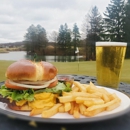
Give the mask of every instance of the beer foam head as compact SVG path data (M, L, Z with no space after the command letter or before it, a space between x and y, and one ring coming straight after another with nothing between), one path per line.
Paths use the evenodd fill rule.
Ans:
M127 43L123 42L96 42L96 46L127 46Z

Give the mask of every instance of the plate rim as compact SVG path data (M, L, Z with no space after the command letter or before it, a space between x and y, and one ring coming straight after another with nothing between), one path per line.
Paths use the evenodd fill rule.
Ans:
M96 122L106 120L115 118L123 115L129 112L130 112L130 103L129 101L129 106L125 109L123 111L119 112L113 114L113 113L106 116L105 115L101 116L92 117L84 118L74 119L76 118L70 118L72 119L67 118L63 119L64 118L42 118L29 116L16 113L9 111L5 109L0 108L0 113L5 115L8 116L15 117L13 118L20 119L29 121L33 121L45 123L49 123L64 124L80 123L85 123ZM101 87L112 90L113 91L117 91L117 92L122 94L128 98L129 98L130 101L130 98L128 96L121 92L117 90L110 88L108 88L104 86L100 86L96 85L97 87ZM2 103L1 101L0 103ZM3 104L5 104L4 102Z

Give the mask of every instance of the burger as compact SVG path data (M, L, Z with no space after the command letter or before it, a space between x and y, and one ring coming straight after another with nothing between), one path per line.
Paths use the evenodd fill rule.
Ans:
M71 91L71 89L72 83L69 82L65 80L59 81L58 78L57 74L58 72L56 67L52 64L48 62L42 61L38 62L27 60L21 60L13 63L8 67L6 72L5 75L7 79L4 84L0 87L0 101L3 102L7 103L8 107L13 110L24 111L31 111L32 109L28 104L28 102L32 102L35 101L35 94L47 92L48 93L52 93L62 95L62 92L65 91ZM20 101L20 105L18 104Z

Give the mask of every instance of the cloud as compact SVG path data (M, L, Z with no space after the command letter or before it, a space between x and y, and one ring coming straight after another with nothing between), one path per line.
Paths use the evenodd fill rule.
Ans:
M56 9L63 9L63 10L71 7L76 4L76 0L63 0L65 1L61 0L21 0L23 1L16 0L12 0L15 7L17 8L21 7L19 8L26 8L30 9L34 8L32 9L44 8L48 8L53 9L51 8Z
M85 15L89 12L92 7L96 5L101 13L104 11L106 7L110 0L105 0L107 1L101 0L2 0L0 6L0 43L7 42L13 42L20 41L24 40L24 36L28 27L33 24L36 26L38 24L45 28L48 35L53 31L58 31L60 27L61 24L63 24L67 23L68 27L68 28L72 29L75 22L78 26L81 31L83 21L85 17Z

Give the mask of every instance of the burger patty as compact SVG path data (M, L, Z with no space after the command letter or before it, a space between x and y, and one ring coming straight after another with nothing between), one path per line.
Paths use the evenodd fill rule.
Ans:
M9 99L5 98L7 97L4 98L1 94L0 96L0 102L9 103Z

